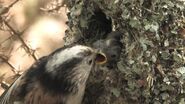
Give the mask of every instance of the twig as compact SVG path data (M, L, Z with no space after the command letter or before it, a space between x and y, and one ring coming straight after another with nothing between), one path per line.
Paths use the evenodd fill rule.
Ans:
M16 0L8 6L10 8L20 0Z
M10 86L10 84L4 81L1 82L1 87L4 89L8 89Z
M16 68L11 64L8 62L8 58L5 56L0 55L0 57L3 61L4 62L10 66L12 71L16 74L17 74Z
M6 39L1 42L0 41L0 45L7 41L13 37L13 35L10 36Z
M27 46L27 45L24 41L20 35L20 32L18 32L15 30L4 20L5 25L13 32L13 34L17 36L18 38L22 43L26 52L27 52L32 56L35 61L37 61L37 59L35 55L34 56L34 52L31 51L33 50L28 47L30 46ZM22 31L21 35L23 33Z
M49 12L58 11L61 7L65 7L63 1L62 4L61 2L59 6L58 4L55 8L49 9L41 8L39 9L45 12Z
M159 15L159 13L153 11L144 7L142 7L143 9L149 12L154 14L155 15Z
M0 13L0 15L2 15L6 13L10 10L11 7L13 7L13 5L17 3L19 0L16 0L7 7L3 7L0 9L2 9Z

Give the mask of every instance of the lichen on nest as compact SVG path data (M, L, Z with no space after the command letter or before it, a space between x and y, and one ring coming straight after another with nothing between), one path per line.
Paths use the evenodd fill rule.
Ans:
M109 1L105 0L66 0L66 4L69 8L70 12L68 16L69 20L67 25L71 28L66 31L66 44L70 44L74 42L89 45L95 40L100 39L110 31L110 29L102 29L96 24L97 18L92 17L96 15L97 11L101 11L104 15L104 19L112 22L105 26L111 27L111 31L117 30L122 32L123 34L122 42L124 46L120 59L117 65L119 67L112 70L100 70L97 74L90 77L88 87L85 95L84 104L148 104L150 103L155 104L159 104L163 103L167 104L171 103L176 104L181 104L185 103L185 86L185 42L184 13L185 1L177 1L171 0L167 1L139 0L132 0L128 1L116 0ZM102 19L100 22L105 23ZM95 22L91 22L95 19Z

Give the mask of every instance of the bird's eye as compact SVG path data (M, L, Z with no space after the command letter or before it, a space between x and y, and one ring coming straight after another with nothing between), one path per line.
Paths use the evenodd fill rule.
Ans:
M90 66L92 64L92 60L89 60L88 63Z
M111 58L116 58L116 55L114 53L112 56L111 54Z

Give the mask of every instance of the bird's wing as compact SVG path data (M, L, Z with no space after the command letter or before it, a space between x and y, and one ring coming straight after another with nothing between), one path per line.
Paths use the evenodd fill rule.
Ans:
M30 81L39 74L40 71L38 71L44 67L47 60L47 57L43 57L41 58L34 64L24 73L9 87L10 88L6 90L0 98L0 104L23 104L23 99L27 92L27 87L29 83L29 81ZM15 101L17 102L14 102Z
M23 80L24 74L23 74L9 87L10 88L6 90L1 97L0 102L0 104L12 104L11 101L12 96L14 92L20 92L16 90L18 89L16 88L21 88L23 84L22 82L24 82L24 78Z

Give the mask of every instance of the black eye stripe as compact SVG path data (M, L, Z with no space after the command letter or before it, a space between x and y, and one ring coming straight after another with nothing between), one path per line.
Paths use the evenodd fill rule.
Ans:
M52 89L52 91L56 93L61 93L59 92L65 93L63 94L69 93L68 89L65 88L70 88L68 87L73 86L72 84L74 83L70 83L66 82L70 79L67 79L67 75L68 77L70 73L71 75L74 71L74 69L73 71L74 67L78 65L83 59L84 58L72 58L68 60L67 60L62 64L54 69L58 70L57 71L56 75L57 75L56 77L52 77L52 75L51 74L46 72L41 76L40 81L41 79L40 83L44 86L45 86L45 89L49 91ZM61 84L62 83L64 84Z

